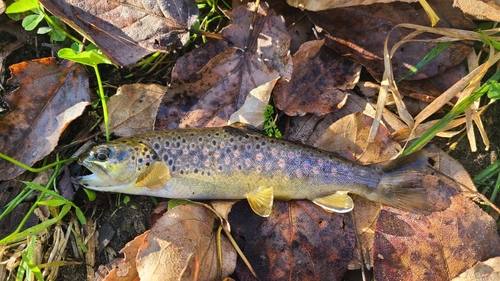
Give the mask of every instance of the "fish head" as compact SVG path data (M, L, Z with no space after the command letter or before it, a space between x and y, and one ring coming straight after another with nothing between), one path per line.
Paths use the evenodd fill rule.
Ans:
M134 192L125 192L129 189L134 188L138 177L150 164L158 160L157 154L149 147L140 141L126 140L110 142L93 147L90 151L80 157L78 163L92 172L92 175L83 176L76 179L78 183L90 189L102 191L116 191L121 192L132 193Z

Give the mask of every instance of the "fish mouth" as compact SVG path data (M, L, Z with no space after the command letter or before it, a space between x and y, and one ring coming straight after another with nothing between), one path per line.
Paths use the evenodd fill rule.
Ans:
M76 178L78 183L86 178L95 177L99 178L104 177L108 175L108 171L103 167L99 165L97 165L91 162L86 159L78 161L79 164L89 170L92 174L84 176L79 176L81 177Z

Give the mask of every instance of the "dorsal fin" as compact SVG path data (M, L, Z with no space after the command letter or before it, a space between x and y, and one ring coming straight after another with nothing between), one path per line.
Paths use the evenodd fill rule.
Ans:
M165 163L160 161L157 161L152 163L141 173L137 179L136 184L137 187L146 187L150 189L162 189L171 177L170 173L170 169L168 167Z

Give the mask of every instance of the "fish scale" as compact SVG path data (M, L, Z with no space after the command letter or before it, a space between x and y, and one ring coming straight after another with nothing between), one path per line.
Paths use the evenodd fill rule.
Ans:
M79 161L94 173L77 179L80 183L91 189L174 198L199 199L238 199L247 198L255 212L266 217L271 210L273 199L308 199L329 211L345 212L353 208L353 203L347 193L357 194L370 200L408 210L421 210L427 208L427 198L420 184L427 167L427 158L419 154L399 160L391 165L394 169L387 171L378 166L362 166L337 157L332 153L308 146L289 141L270 138L245 127L237 126L228 126L219 128L181 129L149 133L121 139L96 146Z

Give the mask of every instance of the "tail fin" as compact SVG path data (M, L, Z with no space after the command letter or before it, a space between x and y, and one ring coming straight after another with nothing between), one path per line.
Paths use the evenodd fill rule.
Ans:
M416 212L420 211L426 212L431 209L428 199L426 190L423 188L422 183L424 176L432 170L428 160L427 151L423 150L398 159L396 159L381 168L384 172L374 194L377 199L373 200L383 204L410 212Z

